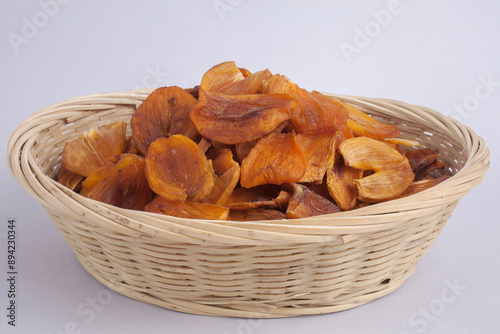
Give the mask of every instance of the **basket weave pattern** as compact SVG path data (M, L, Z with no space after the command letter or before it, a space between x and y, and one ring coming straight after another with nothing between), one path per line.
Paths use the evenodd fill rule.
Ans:
M349 103L385 122L399 125L402 137L419 141L422 147L437 148L446 167L444 173L452 177L437 186L412 196L351 211L296 220L252 222L208 221L184 219L121 209L90 200L70 191L53 180L61 164L61 153L66 142L95 127L120 120L129 121L132 113L152 90L138 90L80 97L48 107L31 116L14 131L8 149L10 168L15 178L47 211L85 269L106 286L126 296L166 308L194 314L260 318L283 317L334 312L358 306L394 291L413 273L419 259L423 256L440 233L458 202L468 191L480 183L489 166L489 154L484 141L469 128L430 109L390 100L331 95Z

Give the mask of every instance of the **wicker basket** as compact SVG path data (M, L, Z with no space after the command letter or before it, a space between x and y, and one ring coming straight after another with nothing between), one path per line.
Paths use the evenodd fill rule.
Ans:
M417 264L439 234L460 199L472 188L480 183L489 166L489 153L484 141L469 128L432 110L391 100L331 95L352 104L385 122L398 124L403 137L419 141L423 147L438 148L446 165L445 173L453 177L432 188L412 196L351 211L303 219L282 221L243 222L191 220L117 208L88 199L70 191L53 180L61 164L61 153L66 142L95 127L120 120L129 121L132 113L152 90L138 90L125 92L84 96L45 108L24 121L14 132L8 146L9 167L16 179L47 211L85 269L98 280L114 291L138 300L174 310L201 315L264 318L284 317L335 312L359 306L394 291L413 273Z

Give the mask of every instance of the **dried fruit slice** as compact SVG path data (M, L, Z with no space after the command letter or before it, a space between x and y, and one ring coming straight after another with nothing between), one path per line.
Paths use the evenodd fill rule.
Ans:
M208 151L206 155L208 159L212 160L212 164L215 172L218 175L222 175L236 165L238 164L233 158L232 151L228 148L215 148L209 151Z
M255 209L230 210L227 220L236 221L251 221L272 220L281 220L286 219L286 214L280 211L272 209L254 208Z
M213 93L200 90L199 102L193 109L190 114L192 120L201 135L210 140L225 144L235 144L254 140L270 132L290 117L289 112L296 106L296 102L289 96L282 94L273 94L265 95L261 94L239 95L228 95L217 93Z
M122 153L125 145L126 127L126 122L116 122L114 123L99 127L83 134L79 137L66 143L63 152L63 164L65 168L73 172L88 177L96 168L109 163L109 158Z
M152 193L144 173L145 164L144 159L132 154L127 154L115 165L104 166L94 172L85 182L85 188L82 188L82 194L89 198L102 202L126 209L141 210L152 200Z
M230 208L231 210L236 209L265 208L272 209L284 210L287 205L290 194L285 191L281 191L280 187L273 185L263 185L251 188L236 188L231 194L224 205Z
M409 196L425 190L435 186L436 185L448 179L449 177L445 175L441 177L433 179L428 179L420 180L412 182L404 192L397 197L397 198L401 198Z
M174 135L167 138L160 138L156 140L150 145L146 159L146 176L152 190L156 193L170 200L184 200L188 198L194 201L200 200L206 197L214 185L213 172L211 164L207 159L200 147L192 140L182 135Z
M158 138L165 137L175 134L182 134L193 140L198 136L197 130L192 123L188 114L197 102L195 98L185 90L176 86L162 87L154 90L136 110L133 114L130 122L134 143L142 154L146 155L150 144Z
M304 218L319 215L339 212L340 210L336 205L327 199L308 189L306 186L298 184L291 184L286 186L286 190L290 190L292 194L289 200L286 214L287 218L292 219Z
M227 61L214 66L204 73L200 85L200 89L206 91L223 93L227 89L237 82L244 79L245 77L240 69L236 65L234 61Z
M399 195L408 188L408 187L413 181L414 175L406 159L398 167L376 172L369 176L360 179L354 180L358 188L359 193L358 198L363 201L374 203L389 200Z
M190 201L179 201L169 200L160 196L158 196L150 203L145 207L145 211L183 218L197 219L218 220L226 220L229 213L229 209L220 205L211 204L209 203L202 203Z
M291 113L291 122L297 131L301 133L305 133L316 134L322 132L334 132L343 127L348 117L347 109L338 101L317 92L309 92L301 88L285 76L276 74L262 83L262 92L265 94L273 94L277 93L288 94L298 101L298 106Z
M225 203L231 194L238 183L240 175L240 166L236 163L233 167L228 170L223 174L217 178L213 187L210 192L203 201L214 204L221 204Z
M439 153L437 150L429 148L421 148L423 149L418 149L406 151L405 155L408 159L413 171L416 173L421 169L433 163L438 159Z
M347 165L353 167L364 170L373 170L377 171L384 170L399 166L405 157L401 155L398 151L386 143L367 137L355 137L344 141L340 144L339 149L344 158Z
M210 151L207 157L212 159L212 167L213 165L216 180L214 185L210 192L204 200L204 202L208 202L214 204L224 204L238 183L240 176L240 167L238 163L233 160L233 156L231 150L226 148L220 148Z
M340 152L336 152L333 166L327 172L327 183L329 192L341 210L349 210L354 208L357 202L358 190L354 182L354 181L363 177L363 170L348 166L346 166L343 158Z
M345 161L346 165L366 171L374 171L374 173L354 181L357 186L360 200L367 202L379 202L391 199L402 193L409 185L413 180L415 176L407 159L396 150L386 143L367 137L355 137L344 141L340 144L339 149Z
M322 133L318 134L296 134L297 142L304 154L307 163L305 175L297 182L306 183L321 183L323 179L328 167L332 165L335 151L334 143L336 134L334 133Z
M376 120L365 113L356 108L349 103L341 102L347 109L350 118L346 121L349 128L355 136L364 136L376 139L393 138L399 136L400 134L399 128L395 125L388 124L382 123Z
M307 165L303 152L297 142L295 133L273 133L259 140L257 144L243 161L241 167L241 178L240 182L242 187L249 188L265 184L277 184L292 183L301 180L306 171Z
M268 69L265 70L259 71L249 75L242 80L238 81L234 83L226 89L222 93L230 95L247 94L253 94L260 93L263 81L267 79L273 75Z
M81 189L81 184L84 178L84 176L75 173L67 169L62 165L57 175L57 182L61 184L71 190L77 192Z

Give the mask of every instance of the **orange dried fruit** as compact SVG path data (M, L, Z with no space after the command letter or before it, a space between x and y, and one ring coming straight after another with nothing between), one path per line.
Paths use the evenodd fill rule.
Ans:
M135 143L132 136L128 136L130 137L127 137L125 142L124 153L133 154L140 154L140 152Z
M74 191L77 192L80 190L82 181L85 177L79 174L77 174L67 169L66 169L63 164L58 172L56 179L58 180L56 181L69 189Z
M315 134L322 132L334 132L343 127L348 117L347 109L338 101L317 92L310 92L301 88L285 76L277 74L264 81L262 85L262 92L265 94L276 94L274 93L288 94L298 101L298 106L291 111L290 119L297 132Z
M145 207L145 211L155 213L173 216L182 218L216 220L226 220L229 213L229 209L220 205L205 203L195 202L187 200L185 201L181 201L169 200L163 197L159 196Z
M289 190L292 194L289 200L286 213L287 218L292 219L304 218L314 216L333 213L341 211L336 205L327 199L308 189L306 186L298 184L287 184L285 189Z
M267 79L272 76L272 73L267 69L253 73L241 80L234 83L224 91L222 93L230 95L249 94L253 94L260 93L263 81Z
M339 149L344 158L347 165L353 167L364 170L383 170L398 166L405 158L395 149L383 142L367 137L356 137L345 140L340 144Z
M77 138L66 143L63 152L63 164L65 168L77 174L88 176L97 168L101 166L109 163L109 158L122 153L125 145L126 127L126 122L117 122L98 127L81 135Z
M341 102L346 108L348 112L349 117L347 121L347 124L349 128L355 136L364 136L376 139L393 138L399 136L400 134L399 128L395 125L388 124L380 122L361 111L350 104L345 102Z
M141 210L152 200L152 193L144 173L145 164L144 159L136 155L126 153L116 165L110 165L104 166L94 172L86 182L83 195L89 198L102 202L126 209Z
M407 159L396 150L389 145L380 141L366 137L355 137L344 141L340 144L339 149L345 161L346 165L366 171L373 171L373 173L360 179L355 179L354 182L358 189L358 198L363 201L368 202L379 202L391 199L401 194L411 183L415 176Z
M404 192L400 194L397 198L401 198L409 196L425 190L435 186L436 185L448 179L449 177L445 175L446 176L438 177L440 178L425 179L412 182Z
M358 190L354 181L363 177L363 170L348 166L346 166L343 157L338 151L335 155L334 163L331 168L327 172L327 185L330 194L341 210L349 210L354 208L357 202Z
M305 175L297 182L306 183L321 183L328 168L328 167L332 165L335 151L334 143L336 134L334 133L322 133L318 134L296 134L297 142L304 154L307 163Z
M227 89L237 82L244 79L245 77L240 69L236 65L234 61L228 61L216 65L209 69L202 77L200 85L200 89L206 91L223 93Z
M222 175L233 167L237 162L233 159L233 155L232 151L228 148L214 148L206 153L207 158L211 160L214 170L217 175Z
M231 194L224 204L232 210L234 209L243 210L241 209L262 208L285 210L289 197L289 193L281 190L280 186L270 185L269 184L250 188L236 188Z
M290 110L296 107L296 102L290 96L282 94L272 94L266 95L260 94L238 95L228 95L200 90L199 101L193 109L190 114L192 120L201 135L210 140L225 144L234 144L251 141L257 139L273 130L290 117Z
M176 134L181 134L194 140L199 135L188 114L197 102L195 98L185 90L176 86L158 88L151 93L135 111L132 116L130 124L134 142L141 153L147 155L149 145L158 138L165 137Z
M192 140L182 135L173 135L167 138L159 138L150 145L146 159L146 176L152 190L156 193L170 200L184 200L188 198L194 201L203 199L210 191L214 185L213 172L211 164L207 159L200 147Z
M265 184L279 184L298 182L305 175L307 164L304 154L296 140L296 136L294 132L288 133L274 133L262 138L243 161L241 167L241 178L240 182L242 187L249 188Z
M228 170L217 178L210 192L202 201L217 204L221 204L225 203L231 194L238 183L240 175L240 166L236 163Z
M285 213L277 210L272 209L258 208L254 208L252 209L243 209L241 210L231 209L227 218L227 220L236 221L251 221L272 220L283 220L287 218Z
M224 204L231 194L239 181L240 175L240 166L233 158L231 150L224 148L212 150L207 156L208 158L212 158L212 164L215 174L215 183L210 192L203 201L215 204Z

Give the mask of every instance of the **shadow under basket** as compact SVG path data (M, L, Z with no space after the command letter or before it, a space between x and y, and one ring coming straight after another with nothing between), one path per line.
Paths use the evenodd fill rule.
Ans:
M14 132L8 146L9 166L15 178L47 211L85 269L104 285L119 293L140 301L187 313L216 316L270 318L329 313L353 308L388 294L398 288L415 270L418 260L423 256L440 233L458 202L467 192L480 183L489 166L489 153L484 141L469 128L452 119L427 108L390 100L326 94L350 103L381 121L399 126L403 138L415 140L423 147L437 148L446 167L441 173L451 177L434 187L411 196L350 211L295 220L240 222L185 219L117 208L82 197L53 181L62 162L62 151L66 142L95 127L122 120L128 123L133 112L152 90L143 90L91 95L72 99L43 109L24 121Z

